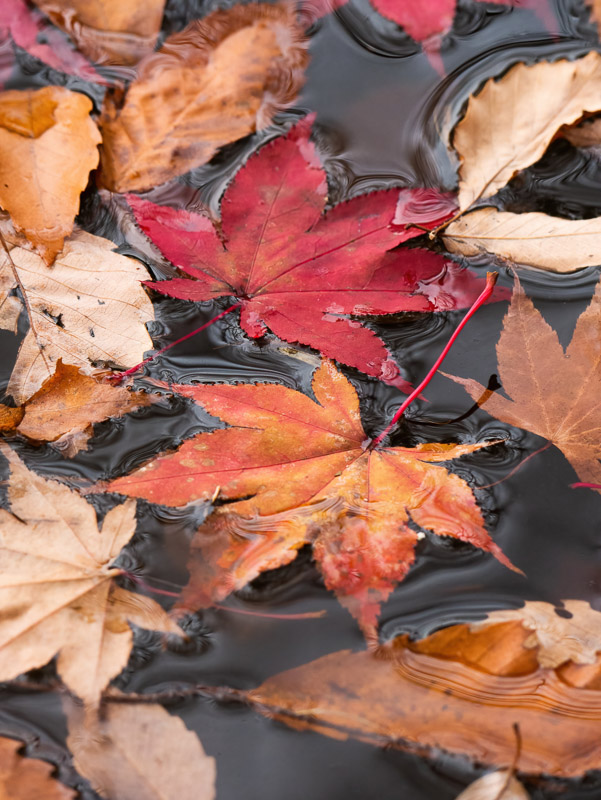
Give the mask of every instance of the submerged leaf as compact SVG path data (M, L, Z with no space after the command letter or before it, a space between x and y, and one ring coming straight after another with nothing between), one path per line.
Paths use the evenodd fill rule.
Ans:
M131 474L108 483L107 490L172 506L218 497L235 501L216 510L194 537L190 564L191 580L181 602L194 608L211 605L266 570L290 562L300 547L310 542L327 585L357 620L368 638L373 636L380 607L411 567L418 538L415 526L464 541L491 553L508 568L513 566L489 536L469 485L439 462L447 462L490 444L424 444L414 448L384 447L370 451L365 449L366 437L360 420L358 396L349 382L327 361L314 374L312 389L317 400L277 384L176 386L172 388L234 427L199 435L185 442L175 453L159 456Z
M18 753L23 747L22 742L0 736L0 797L4 800L75 800L77 793L72 789L68 788L51 776L55 768L50 764L42 760L24 757Z
M75 216L79 210L80 194L87 184L90 171L98 165L100 134L90 116L92 101L84 95L58 86L49 86L36 90L11 91L0 93L0 206L9 212L16 229L23 232L49 265L62 248L64 238L71 233Z
M195 20L184 30L169 37L159 51L150 55L139 64L137 77L123 98L121 90L107 95L100 122L103 134L102 179L106 187L117 192L146 190L209 161L221 147L269 125L275 112L294 100L304 80L304 71L308 58L302 32L298 25L291 5L250 3L214 12L202 20Z

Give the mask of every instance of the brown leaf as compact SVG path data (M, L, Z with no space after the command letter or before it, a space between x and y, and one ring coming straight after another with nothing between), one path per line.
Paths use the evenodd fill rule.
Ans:
M100 718L85 714L82 708L68 700L65 704L68 721L69 733L67 744L73 755L75 767L81 775L87 778L98 793L110 800L203 800L213 800L215 796L216 759L206 755L196 735L186 727L180 718L169 714L162 706L154 704L133 705L110 703L104 708Z
M6 443L0 442L0 450L10 464L9 499L11 511L0 509L2 536L0 543L0 680L10 680L27 670L45 665L58 653L57 670L66 685L89 704L96 704L104 688L126 665L132 646L131 622L148 629L183 634L178 627L155 601L116 586L113 579L122 573L111 565L134 534L135 527L135 501L129 501L110 510L99 532L94 508L66 486L42 478L28 470Z
M98 148L101 138L97 127L90 117L92 103L85 95L57 86L50 86L37 90L11 91L0 93L0 205L9 212L16 228L24 233L47 263L51 264L63 245L64 238L72 232L74 216L78 213L81 192L87 184L90 171L97 166L99 158Z
M376 652L339 651L270 678L258 688L242 695L260 712L299 730L308 729L340 739L351 737L379 746L390 746L432 756L442 750L494 766L510 767L516 752L514 724L518 724L523 742L517 769L525 773L572 777L601 766L601 691L570 686L556 671L533 667L532 671L516 676L495 676L462 662L461 656L449 649L441 656L416 651L427 648L430 639L410 644L404 636Z
M23 418L24 412L22 407L15 408L2 404L0 407L0 433L13 433Z
M521 783L506 770L502 770L486 774L474 782L463 792L455 800L529 800L529 796Z
M30 329L22 343L8 388L16 403L21 405L53 375L58 358L68 357L69 362L87 374L95 373L99 365L130 367L142 360L144 353L153 346L144 323L154 318L153 305L139 282L149 276L139 261L113 252L114 243L78 230L66 241L63 252L50 269L46 267L42 259L26 247L24 239L16 235L9 220L0 218L0 229L10 249L10 257L0 248L0 274L7 292L17 285L16 272L30 318Z
M454 130L452 142L461 162L459 173L459 210L466 210L476 199L490 197L500 189L520 170L534 163L541 157L561 126L575 122L587 112L595 112L601 109L601 54L591 51L586 57L570 61L541 62L531 65L521 63L513 67L500 79L491 78L477 94L470 97L465 115Z
M83 437L77 436L77 443L84 446L92 431L91 425L109 418L120 416L141 407L147 406L159 398L155 395L129 391L125 388L83 374L77 367L65 364L59 359L53 376L47 379L39 390L19 409L0 410L0 430L16 432L35 442L53 442L69 433L71 439L75 434L86 432ZM10 415L14 419L13 427L8 427ZM67 455L74 455L77 450L70 448Z
M596 23L598 30L601 30L601 0L586 0L586 4L591 10L591 19Z
M563 127L560 131L561 136L568 140L574 147L595 147L601 145L601 118L590 119L590 118L577 125Z
M18 753L23 746L22 742L0 736L0 799L5 800L75 800L76 792L60 783L52 777L53 767L48 763L38 759L26 758Z
M136 63L154 48L161 25L165 0L146 0L142 3L137 0L33 0L34 4L39 8L59 27L69 34L83 53L93 61L106 65L111 64L127 65Z
M598 322L601 312L601 281L597 286L590 304L578 319L571 342L565 352L556 334L523 291L516 277L516 286L497 346L498 371L505 397L498 392L488 393L481 406L490 414L506 423L532 432L545 438L561 450L583 482L601 483L601 442L598 435L601 424L601 330ZM462 385L474 400L482 397L485 387L473 380L448 375L451 379Z
M531 266L555 272L568 273L582 268L601 264L601 217L582 220L570 220L533 212L517 214L499 211L493 208L485 208L468 213L447 227L444 234L444 244L450 252L472 257L486 251L518 264Z
M146 190L209 161L221 146L239 139L269 124L275 111L293 100L304 79L303 72L307 62L306 46L291 5L250 4L214 12L204 19L194 21L184 30L168 38L162 48L139 63L137 80L132 83L124 99L118 90L106 96L101 121L103 135L102 178L105 187L118 192Z

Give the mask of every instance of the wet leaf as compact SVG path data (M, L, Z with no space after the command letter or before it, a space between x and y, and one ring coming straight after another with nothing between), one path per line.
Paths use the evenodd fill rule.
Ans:
M541 62L531 65L521 63L513 67L501 79L491 78L478 93L470 97L465 115L454 130L452 142L461 162L459 170L459 208L464 211L476 200L492 196L518 172L534 163L541 157L561 126L575 122L587 112L595 112L601 109L601 54L591 51L586 57L570 61Z
M589 118L575 125L562 127L560 131L561 136L569 141L574 147L598 147L601 143L601 118Z
M55 24L71 36L81 51L93 61L103 64L135 64L144 56L153 50L161 25L165 0L145 0L144 4L136 0L33 0L36 6L42 10Z
M161 49L140 62L137 78L130 86L124 98L119 90L107 95L100 121L103 135L102 178L106 187L117 192L146 190L209 161L221 147L269 125L275 112L294 100L304 80L304 71L308 58L302 33L291 5L250 4L214 12L202 20L195 20L184 30L169 37Z
M139 282L148 275L138 260L113 253L113 242L78 230L66 241L63 251L49 270L38 255L27 249L24 239L16 235L8 219L0 219L0 228L10 249L10 258L0 248L0 266L1 286L6 292L17 286L13 264L27 302L26 309L30 314L30 329L22 343L7 391L18 405L22 404L54 373L57 359L64 358L87 374L92 374L102 365L128 367L140 361L152 344L144 323L154 318L153 306Z
M600 356L601 346L599 322L601 311L601 281L597 286L590 304L578 319L571 342L565 352L555 332L525 294L516 278L514 293L497 346L498 372L505 396L497 392L487 394L482 406L488 413L502 421L544 437L562 451L582 481L601 484L601 446L598 433L601 422L601 379ZM479 399L486 388L476 381L448 375L451 379L462 385L474 400Z
M8 497L11 511L0 509L0 680L11 680L25 671L45 665L56 655L58 673L69 689L90 704L98 703L103 688L126 666L132 646L130 622L148 629L183 634L179 628L155 601L119 588L114 581L122 571L110 566L135 532L135 501L128 501L108 511L100 532L93 507L66 486L42 478L29 470L5 443L0 442L0 450L10 465Z
M380 607L411 567L419 536L410 524L464 541L491 553L506 566L513 567L489 536L469 485L438 462L448 462L489 444L426 444L413 448L386 447L371 451L363 449L367 439L360 420L358 396L351 384L327 361L314 374L312 389L317 400L277 384L173 386L175 390L234 427L199 435L185 442L176 452L157 457L130 475L110 482L106 489L173 507L218 496L224 500L238 500L216 510L194 537L190 564L191 580L181 603L194 608L211 605L256 577L261 572L292 561L301 546L312 542L314 557L324 575L326 584L357 620L368 638L373 636Z
M92 425L112 417L121 416L138 408L150 405L158 396L141 392L130 392L125 387L113 385L99 378L85 375L77 367L65 364L59 358L54 374L44 382L39 390L18 409L11 409L0 414L0 431L18 433L35 442L55 442L60 439L63 455L72 456L85 445L92 434ZM9 425L9 412L13 412L13 424Z
M455 800L529 800L529 795L521 783L505 769L487 774L474 782L463 792Z
M54 769L52 765L44 761L25 757L18 752L23 748L22 742L0 736L0 797L4 800L75 800L77 793L73 790L65 786L52 777Z
M417 651L417 647L427 647L428 639L412 644L404 636L373 652L340 651L279 674L243 695L259 712L299 730L308 729L339 739L353 738L376 745L404 749L435 758L443 751L465 756L482 764L508 768L513 763L516 750L514 723L520 728L522 747L517 767L520 772L574 778L601 765L601 692L568 685L555 671L535 667L525 674L497 677L462 662L461 657L447 651L442 657Z
M98 794L110 800L213 800L215 796L216 759L206 755L197 736L185 726L181 719L168 713L162 706L154 704L131 705L111 703L106 705L100 717L85 714L82 708L67 700L64 704L67 712L69 732L67 744L73 755L75 767L81 775L88 779Z
M74 218L79 209L80 194L87 184L90 171L97 166L99 157L97 146L100 142L100 133L90 117L92 103L86 96L58 86L49 86L36 90L11 91L0 93L0 205L10 214L16 229L23 232L49 265L63 246L63 239L72 232Z
M569 220L535 212L516 214L485 207L466 214L448 226L443 237L445 246L450 252L472 257L488 252L518 264L531 266L554 272L567 273L589 266L601 265L601 217L581 220Z
M354 198L323 215L327 190L326 178L310 138L310 120L305 119L285 137L274 140L249 159L226 190L222 202L222 218L219 233L210 218L194 213L155 205L130 195L129 199L139 225L169 259L192 277L146 284L168 296L196 301L234 295L241 306L241 326L254 339L270 330L285 341L309 345L324 354L379 378L407 387L383 342L374 332L349 315L389 314L401 311L430 311L471 304L485 283L465 272L457 285L457 268L430 251L414 250L384 254L399 243L423 233L423 227L429 228L449 217L455 209L453 197L430 190L380 191Z

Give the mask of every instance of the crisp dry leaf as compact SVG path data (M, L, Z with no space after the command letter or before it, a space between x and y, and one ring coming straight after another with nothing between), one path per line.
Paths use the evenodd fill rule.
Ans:
M95 83L106 83L105 79L98 74L87 60L69 44L63 33L58 31L39 11L29 8L25 0L4 0L0 5L0 33L3 38L10 36L16 45L54 69Z
M125 388L82 373L77 367L65 364L59 358L54 374L44 382L41 388L18 409L9 409L0 414L0 431L18 433L35 442L54 442L60 439L64 445L66 437L82 446L86 443L92 432L92 425L112 417L117 417L155 402L159 397L143 392L131 392ZM63 454L71 456L78 452L72 447L63 448ZM14 423L11 428L8 420L11 411ZM75 435L85 433L84 437Z
M475 781L462 792L455 800L529 800L529 795L521 783L507 770L502 770L489 773Z
M200 741L192 731L188 730L181 719L168 713L162 706L155 704L107 704L100 717L85 714L83 709L70 700L65 702L69 732L67 744L73 756L75 767L81 775L88 779L97 793L110 800L214 800L216 772L215 759L206 755Z
M461 162L459 173L459 210L465 210L476 200L492 196L500 189L519 171L534 163L541 157L561 126L575 122L586 113L601 110L601 55L595 51L582 58L570 61L542 62L531 65L519 63L499 79L490 79L478 93L470 97L465 115L453 131L452 144Z
M63 246L63 239L72 232L74 218L79 209L80 194L87 184L90 171L97 166L99 158L98 148L101 138L97 127L90 117L93 102L85 95L57 86L49 86L36 90L16 90L0 93L0 206L10 213L16 229L23 232L49 265Z
M437 254L421 250L386 252L400 243L423 233L417 224L431 228L455 212L454 197L427 189L409 189L374 192L342 203L324 215L327 190L326 176L310 138L310 118L295 125L286 137L277 138L251 157L227 188L221 204L222 218L219 230L207 216L157 205L133 196L128 198L140 227L173 263L191 276L146 284L168 296L195 301L234 296L241 307L241 328L254 339L265 334L268 328L284 341L309 345L329 357L407 389L408 384L400 378L398 368L380 337L349 315L388 314L404 311L431 311L471 304L485 284L467 272L456 285L457 269Z
M69 34L81 51L93 61L103 64L135 64L144 56L153 50L161 25L166 0L146 0L142 3L137 0L33 0L36 6L42 10L55 24Z
M0 736L0 799L5 800L75 800L77 793L72 789L65 786L52 777L54 769L51 764L38 759L27 758L19 754L24 745L19 741Z
M438 758L440 751L466 756L480 763L506 768L513 764L516 748L514 724L519 726L522 742L518 768L525 773L567 777L576 777L601 766L601 691L569 686L555 671L539 669L517 676L494 676L462 662L450 652L442 656L413 651L415 645L429 642L409 643L405 636L374 652L339 651L270 678L258 688L245 693L242 698L253 704L259 712L297 729L308 729L340 739L351 737L376 745L410 750L419 754Z
M328 586L357 620L368 638L373 636L381 604L412 566L418 535L410 523L469 543L493 554L503 565L513 566L489 536L470 487L441 464L489 444L426 444L413 448L384 447L370 451L365 449L366 435L361 424L358 396L351 384L327 361L314 374L312 388L316 399L277 384L175 386L171 387L234 427L201 434L185 442L176 452L157 457L130 475L111 481L106 489L173 507L216 496L226 500L238 500L216 510L194 537L190 564L191 580L181 603L197 608L218 601L265 570L290 562L304 544L313 543L313 553Z
M144 353L153 346L144 323L154 318L153 306L139 282L148 275L139 261L113 252L114 243L78 230L65 242L64 251L49 270L38 255L26 248L23 238L16 235L9 220L0 218L0 229L10 249L10 258L0 249L0 279L5 292L17 286L13 266L18 275L30 315L30 329L22 343L8 388L17 405L21 405L53 375L59 358L64 358L87 374L92 374L102 365L128 367L142 360Z
M118 192L146 190L209 161L220 147L269 125L275 112L293 100L304 80L304 71L308 58L302 32L298 25L292 5L250 3L214 12L202 20L195 20L186 29L169 37L161 49L140 62L137 79L130 85L124 98L118 90L106 97L100 122L103 134L102 179L107 188Z
M44 666L58 653L57 671L69 689L90 704L97 704L104 688L127 664L133 639L130 622L148 629L184 635L181 630L154 600L130 592L116 586L113 579L122 573L112 564L135 532L135 501L128 501L109 511L99 532L94 508L66 486L42 478L29 470L5 443L0 442L0 451L10 463L9 495L10 511L0 509L0 680L11 680L27 670Z
M598 434L601 425L601 330L599 323L601 312L601 280L597 285L591 303L578 319L571 342L565 352L556 334L523 291L517 279L512 299L496 349L499 375L505 397L498 392L488 394L481 405L489 414L506 423L532 432L545 438L561 450L583 482L601 483L601 441ZM448 375L451 379L462 385L474 400L481 398L486 388L476 381ZM566 392L566 386L574 389Z
M518 264L530 266L561 273L568 273L582 268L601 264L601 217L582 220L569 220L535 212L516 214L497 210L493 208L484 208L466 214L447 227L443 237L445 245L449 252L469 256L479 255L483 252L491 253Z

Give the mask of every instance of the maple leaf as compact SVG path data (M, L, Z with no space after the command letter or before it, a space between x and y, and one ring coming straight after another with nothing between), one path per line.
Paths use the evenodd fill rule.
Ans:
M47 267L41 257L31 251L23 237L16 234L8 218L0 216L0 229L9 252L0 249L0 308L11 290L19 288L29 318L30 328L21 345L7 390L18 404L22 404L54 374L56 362L63 357L86 374L97 373L99 364L126 366L139 361L152 344L144 323L155 318L152 303L138 282L148 274L139 261L113 252L114 243L78 230L65 242L64 249L51 268ZM14 331L14 307L8 304L8 313L0 316L0 325Z
M116 703L107 703L99 716L86 715L83 709L68 698L62 702L66 712L69 732L67 744L73 755L75 767L81 775L88 779L96 791L109 800L214 800L216 771L215 759L207 755L195 733L187 729L183 721L158 704L121 705Z
M62 249L64 237L71 233L75 216L79 210L80 194L87 184L90 171L96 167L99 160L98 145L101 140L99 130L91 118L92 101L84 95L58 86L48 86L37 90L17 90L0 93L0 206L10 213L16 229L23 232L48 264L52 263L57 253Z
M77 793L73 790L63 785L52 777L54 767L50 764L38 759L26 758L18 753L24 746L22 742L10 738L0 737L0 796L5 800L33 800L37 798L45 800L75 800Z
M183 30L169 37L158 52L149 55L137 66L137 76L124 94L120 88L106 94L100 121L103 137L101 178L105 186L113 192L144 191L209 161L221 146L237 140L269 125L275 112L292 102L304 80L304 70L308 61L307 45L291 5L250 3L215 11L203 19L194 21Z
M409 523L471 544L493 554L502 564L514 568L489 536L471 490L466 482L440 465L490 444L424 444L414 448L386 447L366 451L366 435L361 424L358 396L351 384L327 361L314 374L312 387L316 400L277 384L178 386L171 387L234 427L199 435L185 442L175 453L157 457L130 475L111 481L105 489L171 506L212 498L217 492L223 500L238 500L217 510L196 535L192 544L191 581L181 602L196 607L218 601L265 570L290 562L305 543L313 543L313 553L328 586L357 620L368 638L373 636L381 604L412 566L418 536Z
M398 369L378 335L347 315L390 314L402 311L427 311L450 307L446 301L437 305L436 294L429 291L427 283L441 274L444 287L445 260L430 251L414 250L385 255L386 251L424 231L415 225L432 227L450 216L455 208L453 197L430 190L380 191L350 199L323 215L327 190L326 178L310 138L310 119L304 119L284 137L276 139L250 158L227 188L222 201L222 218L219 230L207 216L157 205L133 196L127 196L139 225L168 259L192 277L145 283L165 295L195 301L205 301L224 296L235 296L241 307L241 327L252 338L263 336L268 328L285 341L309 345L327 356L407 389L407 383L398 377ZM484 286L482 279L475 279L465 285L460 299L469 305Z
M125 667L132 647L133 634L128 621L149 629L184 635L181 630L155 601L119 588L113 581L122 572L111 565L135 532L135 502L129 501L110 510L99 532L94 508L77 494L61 484L46 480L29 471L8 446L0 441L0 450L10 464L9 499L11 511L0 509L0 610L0 680L10 680L25 671L45 665L58 653L57 670L66 685L89 704L95 705L107 683Z
M482 407L491 415L504 422L544 437L561 450L582 481L600 484L601 480L601 442L598 434L601 423L601 406L598 401L601 391L601 376L599 318L601 311L601 281L597 285L591 303L578 319L571 342L564 352L557 335L523 291L516 276L516 284L510 306L504 320L503 329L496 348L499 376L506 397L495 391L482 402ZM486 388L474 380L448 375L454 381L461 384L475 401L481 398ZM578 387L572 392L564 390L566 386Z

